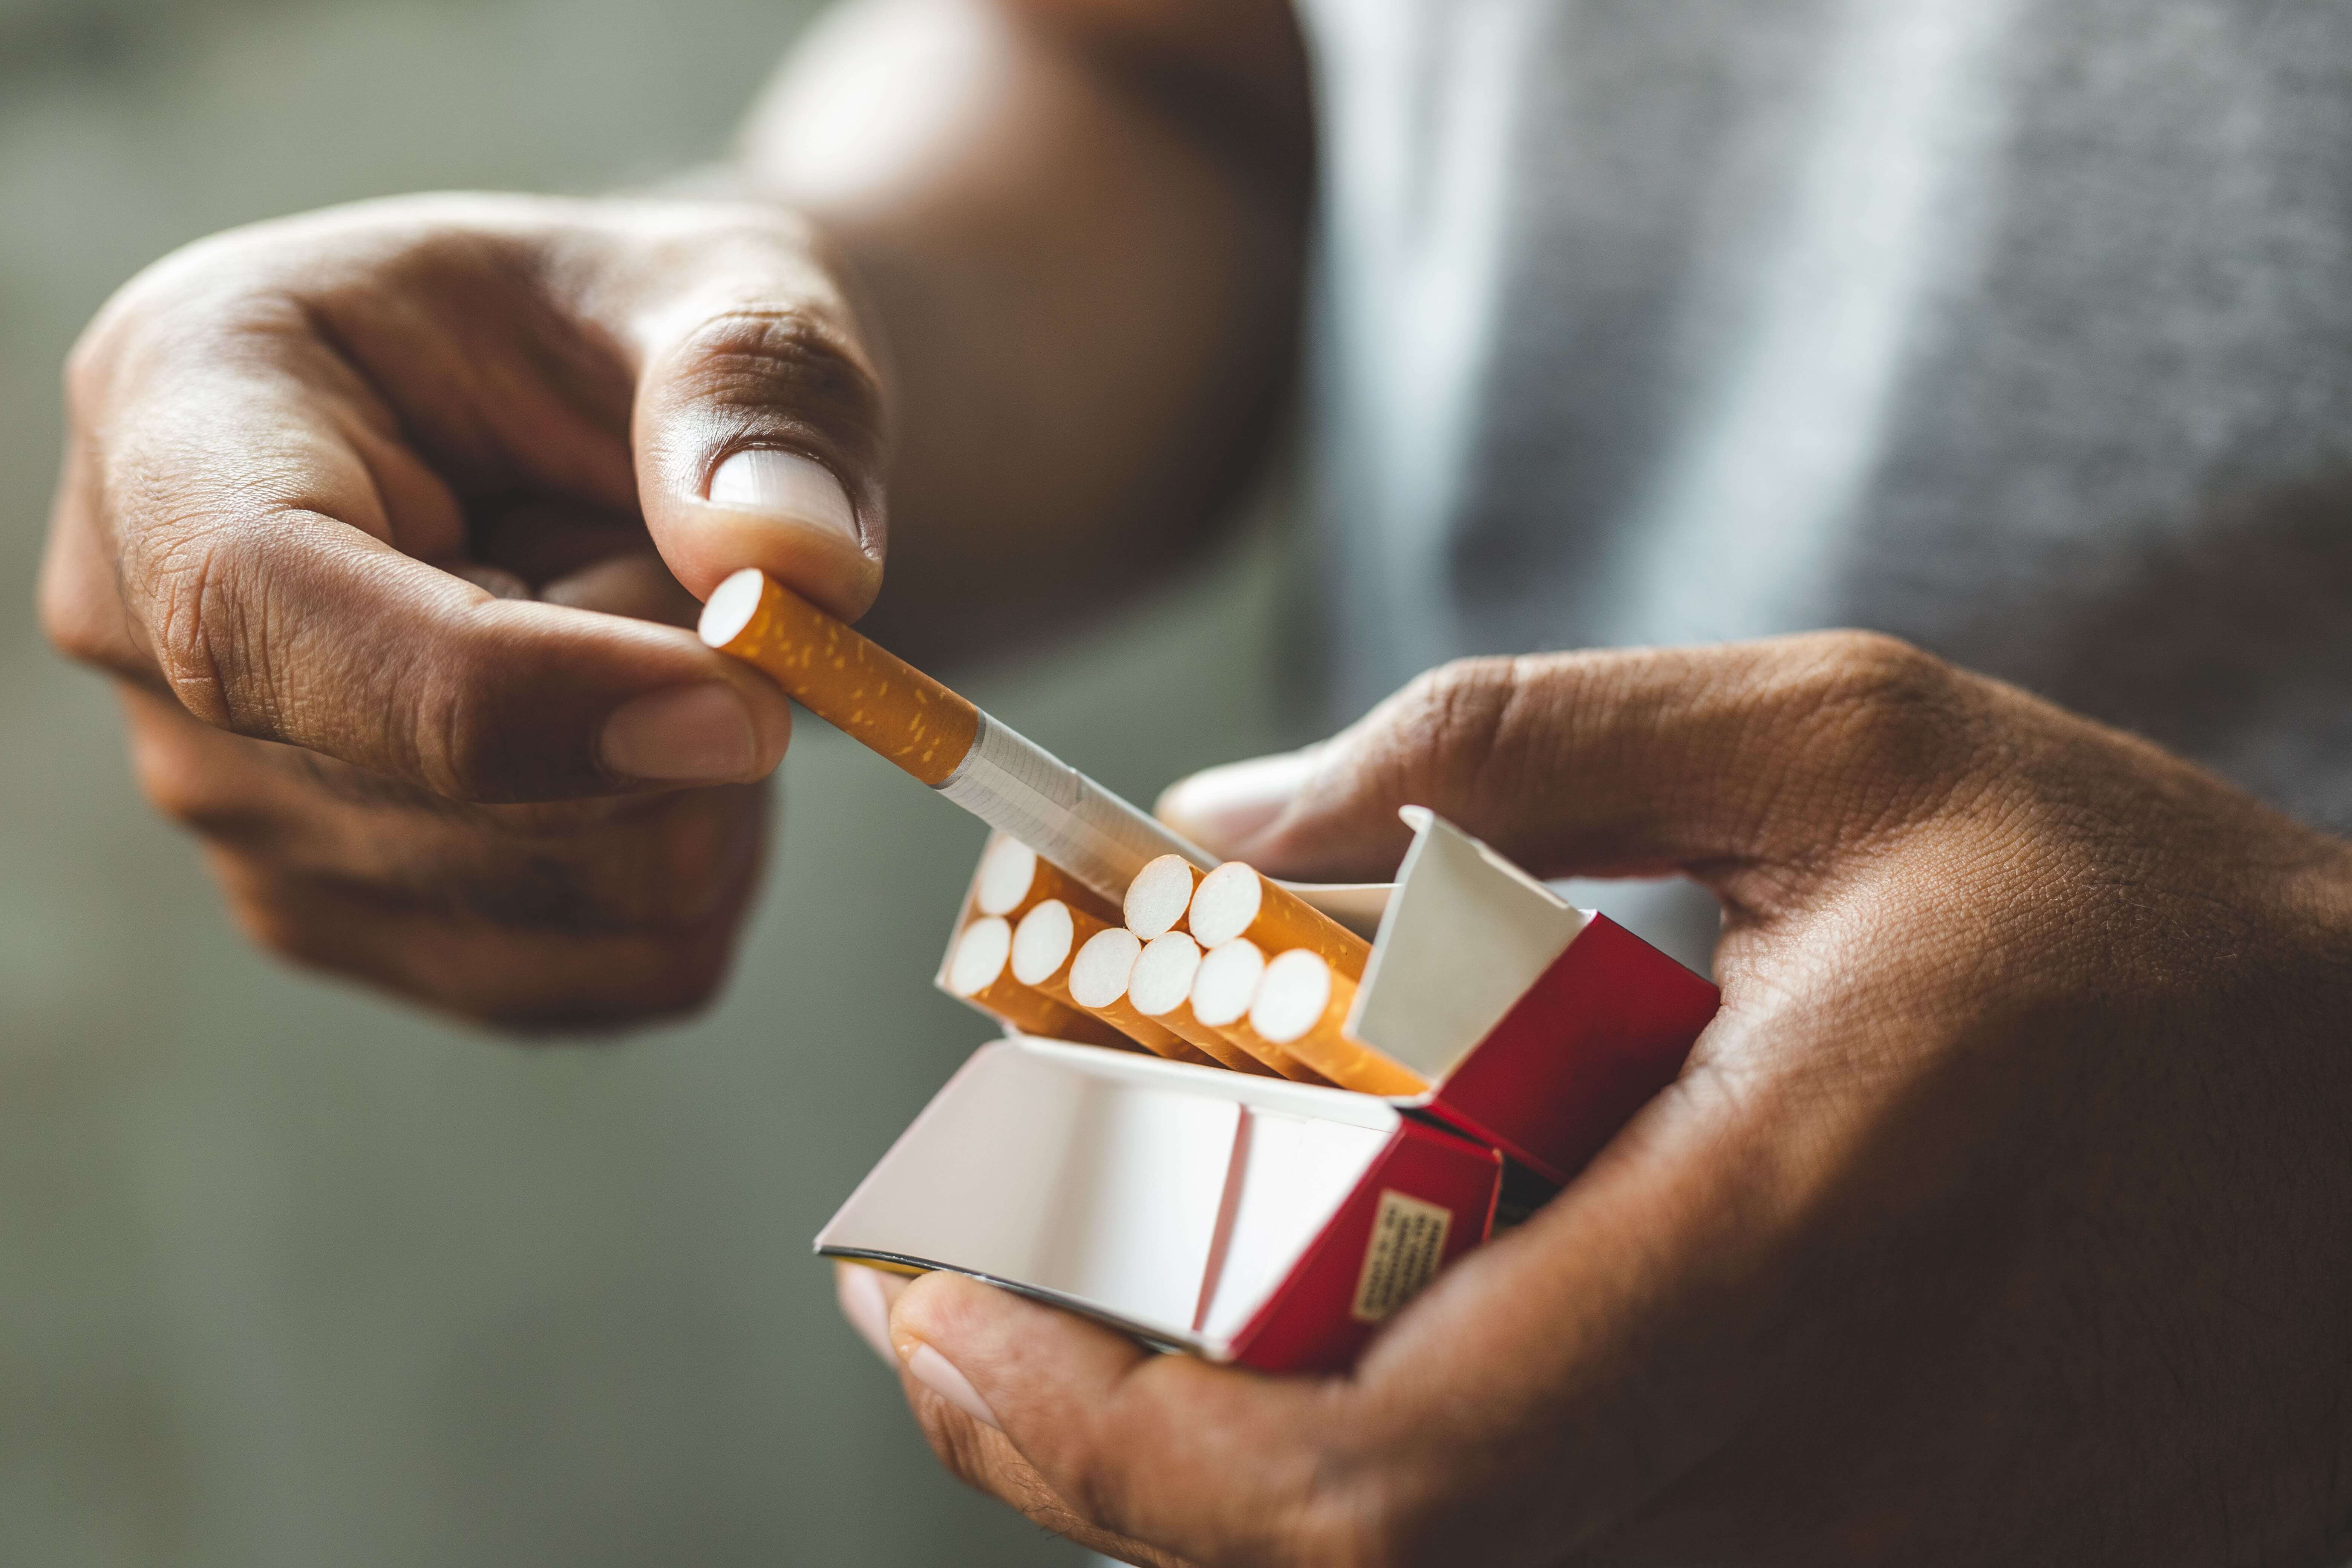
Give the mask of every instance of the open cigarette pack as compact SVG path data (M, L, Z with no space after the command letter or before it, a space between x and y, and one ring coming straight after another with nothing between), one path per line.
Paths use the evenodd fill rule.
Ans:
M940 972L940 984L1006 1026L952 1077L822 1231L817 1250L891 1268L958 1270L1103 1320L1155 1343L1270 1372L1345 1369L1387 1319L1449 1262L1571 1178L1649 1099L1671 1081L1718 1003L1714 986L1602 916L1571 908L1534 878L1425 809L1407 809L1414 841L1392 886L1317 889L1250 878L1236 915L1226 888L1178 863L1166 898L1138 875L1121 911L1002 836L990 842Z

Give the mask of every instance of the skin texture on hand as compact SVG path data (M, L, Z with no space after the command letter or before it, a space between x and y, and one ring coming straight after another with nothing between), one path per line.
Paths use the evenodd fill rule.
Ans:
M467 1015L521 1026L603 1022L692 1006L718 982L757 864L766 775L785 749L791 708L770 682L702 647L683 624L717 578L751 558L842 615L861 612L878 586L883 541L884 398L854 313L804 223L753 205L453 197L372 204L235 233L190 248L132 281L90 327L68 369L71 433L40 590L45 624L58 646L121 679L140 779L161 808L203 832L240 918L263 942ZM836 477L845 502L797 516L709 500L714 474L751 449L792 452Z
M1049 1526L1134 1563L1364 1564L2324 1564L2352 1542L2352 852L2157 749L1882 638L1837 633L1724 647L1482 660L1437 671L1305 759L1173 795L1197 831L1221 792L1250 797L1220 850L1303 877L1382 876L1404 846L1396 805L1425 803L1542 875L1682 871L1720 898L1722 1008L1681 1078L1534 1220L1460 1261L1392 1322L1349 1377L1276 1379L1145 1352L1103 1328L958 1277L929 1275L896 1294L888 1331L917 1416L948 1466Z

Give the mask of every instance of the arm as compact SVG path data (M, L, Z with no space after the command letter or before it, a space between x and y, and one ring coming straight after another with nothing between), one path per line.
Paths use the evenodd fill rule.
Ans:
M118 679L146 793L203 836L240 920L266 945L465 1015L519 1026L611 1024L695 1006L718 985L751 889L771 772L790 731L782 695L683 630L697 599L733 568L757 564L841 616L862 615L877 595L902 495L911 580L900 624L929 637L1017 628L1124 554L1144 565L1183 547L1250 452L1286 366L1306 133L1296 37L1274 0L1202 7L965 3L858 5L832 23L759 117L734 197L686 200L448 196L366 204L215 237L162 261L123 289L86 331L67 370L70 437L40 588L51 639Z
M863 0L831 16L783 72L746 130L741 173L752 187L813 216L839 244L883 324L902 436L891 478L893 561L882 636L917 658L961 633L1016 634L1044 615L1141 585L1193 542L1257 452L1291 369L1312 147L1304 56L1287 5L1254 0L1164 5L1085 0Z

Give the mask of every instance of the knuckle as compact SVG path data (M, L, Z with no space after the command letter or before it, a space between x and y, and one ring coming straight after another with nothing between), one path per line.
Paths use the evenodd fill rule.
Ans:
M1387 727L1388 744L1402 777L1397 782L1412 798L1472 799L1510 747L1525 737L1512 720L1523 688L1519 662L1507 657L1459 659L1422 674L1399 693Z
M394 772L415 777L439 798L472 805L494 804L505 798L493 782L500 775L499 759L504 744L499 727L488 720L476 681L451 676L444 668L436 668L420 684L404 734L395 726L393 738L397 755L391 758Z
M268 694L267 594L257 542L238 531L165 521L140 529L124 544L125 577L136 585L156 667L172 692L190 712L214 725L245 733L268 735L276 716Z
M1903 828L1937 811L1979 763L1982 717L1973 685L1944 661L1899 638L1866 632L1837 632L1803 638L1804 650L1777 703L1766 703L1755 716L1759 725L1792 724L1790 733L1810 758L1788 775L1794 782L1778 796L1779 806L1810 823L1815 837L1836 824L1832 838L1856 841Z
M856 342L830 311L812 305L741 306L707 319L688 335L679 351L690 390L716 407L772 418L781 414L793 426L789 433L830 448L819 454L868 468L877 455L885 404L877 377Z
M1881 701L1900 701L1916 698L1938 684L1946 667L1937 658L1900 637L1872 631L1848 630L1820 634L1822 654L1842 687L1863 698Z
M383 771L415 781L444 805L461 807L504 805L562 794L564 781L583 772L587 739L577 725L551 725L545 711L534 709L527 682L520 686L499 674L512 654L495 633L465 624L447 630L421 658L398 712L381 727L384 754L374 763Z

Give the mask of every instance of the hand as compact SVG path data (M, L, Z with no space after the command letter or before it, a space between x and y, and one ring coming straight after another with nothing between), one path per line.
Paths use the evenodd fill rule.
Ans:
M786 748L791 708L779 689L681 629L727 572L757 563L843 616L861 614L878 589L883 549L883 393L856 315L808 227L777 208L734 204L437 197L371 204L236 232L189 247L128 284L89 329L68 367L70 434L40 595L56 644L120 679L140 781L160 808L197 829L242 921L259 941L301 961L360 976L465 1016L518 1026L611 1024L694 1006L717 986L759 866L767 776Z
M1162 806L1220 849L1297 875L1381 874L1404 845L1395 806L1423 802L1541 873L1684 871L1720 897L1723 1008L1678 1081L1535 1219L1461 1261L1396 1319L1349 1378L1279 1380L1145 1352L1110 1331L952 1275L925 1276L898 1297L887 1328L918 1416L945 1462L1045 1524L1136 1563L1369 1564L1751 1563L2318 1564L2347 1547L2352 1500L2352 852L2149 746L1878 637L1826 635L1703 650L1549 656L1445 668L1305 757L1191 780ZM878 1284L844 1295L875 1326Z

